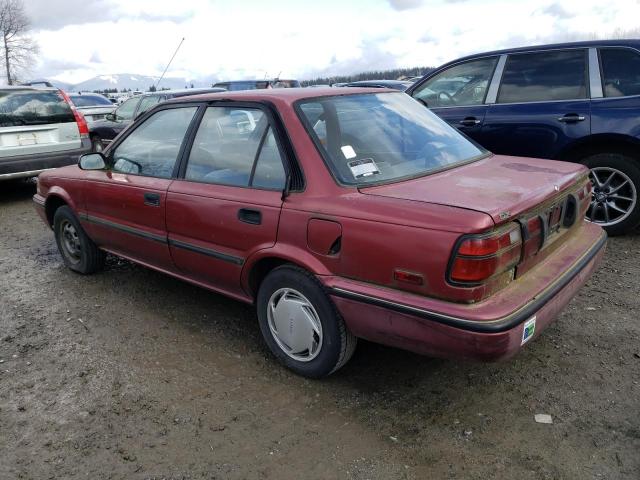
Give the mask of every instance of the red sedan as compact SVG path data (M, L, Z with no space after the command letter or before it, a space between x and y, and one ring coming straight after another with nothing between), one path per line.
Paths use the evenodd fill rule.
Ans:
M86 275L102 268L106 251L206 288L255 305L263 337L275 356L295 372L312 378L330 374L350 360L358 337L437 357L495 360L510 357L545 328L584 284L603 255L606 237L601 227L583 220L591 195L587 169L579 164L491 155L403 93L374 88L269 90L210 94L183 98L156 106L117 137L106 151L83 156L78 165L41 173L34 200L44 221L51 226L64 261L70 269Z

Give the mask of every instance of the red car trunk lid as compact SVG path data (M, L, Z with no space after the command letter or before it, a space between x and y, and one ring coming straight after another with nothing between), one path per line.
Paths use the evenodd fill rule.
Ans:
M360 188L361 193L453 206L482 212L490 215L496 224L517 218L525 212L533 209L570 187L587 174L587 169L580 164L528 158L493 155L479 161L415 179L386 185Z

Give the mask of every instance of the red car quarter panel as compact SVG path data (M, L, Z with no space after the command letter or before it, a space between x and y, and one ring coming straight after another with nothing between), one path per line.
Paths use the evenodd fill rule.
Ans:
M540 334L585 283L602 258L607 237L600 227L583 219L593 197L586 167L577 164L493 155L467 139L406 94L377 89L348 88L344 89L291 89L217 93L180 98L156 106L134 121L104 152L82 156L79 165L42 173L34 200L39 214L52 228L65 265L78 273L93 273L104 266L105 251L256 306L259 327L267 346L279 361L300 375L316 378L333 373L348 361L361 338L437 357L494 360L508 358Z

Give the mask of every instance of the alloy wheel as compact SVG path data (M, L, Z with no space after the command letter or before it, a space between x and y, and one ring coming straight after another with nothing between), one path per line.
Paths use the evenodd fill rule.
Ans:
M593 186L591 203L586 214L587 219L602 226L608 226L616 224L623 221L631 214L635 207L637 202L637 192L634 184L628 176L619 170L608 167L596 167L591 169L590 176Z

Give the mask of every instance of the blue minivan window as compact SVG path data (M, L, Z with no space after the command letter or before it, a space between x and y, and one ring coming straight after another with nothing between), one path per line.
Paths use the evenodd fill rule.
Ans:
M582 99L587 97L586 48L569 50L551 51L509 55L506 63L498 96L498 103L516 103L525 102Z
M640 55L635 51L619 48L607 48L600 50L600 58L602 67L603 81L603 89L605 97L614 97L640 95Z
M359 185L394 181L426 174L485 156L489 153L470 141L456 130L409 96L403 93L381 93L377 94L362 94L322 97L301 101L298 105L301 116L316 144L321 150L335 177L343 184Z

